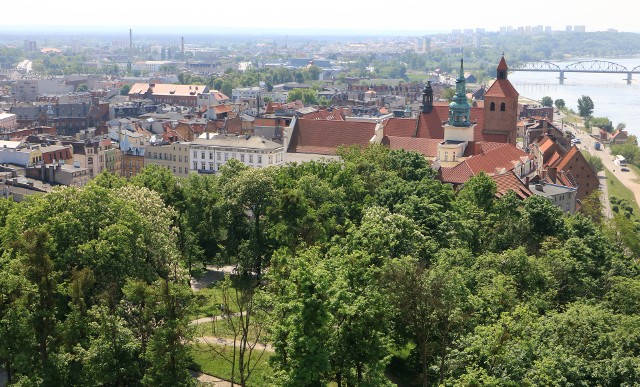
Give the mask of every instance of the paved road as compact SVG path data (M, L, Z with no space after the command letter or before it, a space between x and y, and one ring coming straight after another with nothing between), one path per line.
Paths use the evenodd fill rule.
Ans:
M630 170L625 172L621 171L619 166L614 163L614 155L611 154L608 146L606 146L604 150L596 151L593 147L595 140L584 132L578 131L573 131L581 140L581 149L585 149L592 154L601 158L605 167L628 188L633 192L636 202L640 204L640 180L634 171Z
M614 162L614 156L610 152L609 145L598 151L594 149L594 144L596 140L586 133L580 130L572 129L569 125L565 125L564 129L572 132L575 136L581 140L579 147L582 151L586 151L593 155L600 157L605 167L617 178L621 181L623 185L630 189L634 195L636 201L640 206L640 180L636 173L632 170L624 172ZM607 211L607 215L610 216L611 212L609 208L607 184L603 172L598 174L603 192L603 203ZM554 122L560 127L561 124L557 118Z

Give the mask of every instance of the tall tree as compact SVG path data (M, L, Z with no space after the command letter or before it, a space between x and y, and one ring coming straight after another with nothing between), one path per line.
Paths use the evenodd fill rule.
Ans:
M580 116L584 118L590 117L593 112L594 106L594 104L592 100L589 96L582 95L582 97L578 99L578 111Z

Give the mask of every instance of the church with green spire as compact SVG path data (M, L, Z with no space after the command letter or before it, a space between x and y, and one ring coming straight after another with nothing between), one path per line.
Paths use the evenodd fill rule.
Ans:
M449 114L448 125L459 127L466 127L470 126L470 114L471 108L466 95L466 83L464 75L463 58L460 61L460 70L458 78L456 80L456 92L449 106Z
M437 159L440 165L445 166L452 166L457 164L459 158L462 157L468 144L474 140L475 124L470 121L471 108L466 95L466 82L464 76L464 68L463 59L461 59L460 66L459 75L456 80L456 92L451 103L449 105L449 114L448 121L444 122L443 128L444 132L444 140L438 144L438 154Z

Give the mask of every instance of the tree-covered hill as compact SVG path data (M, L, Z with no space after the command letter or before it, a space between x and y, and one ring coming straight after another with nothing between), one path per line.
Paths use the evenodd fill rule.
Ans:
M186 385L193 383L186 369L193 365L188 349L195 333L189 326L196 300L188 286L189 274L197 274L204 262L236 264L249 290L241 296L255 299L267 316L259 315L269 335L271 374L268 381L272 386L389 385L389 374L405 385L634 385L640 383L640 308L639 235L635 224L624 215L602 222L598 206L587 206L584 214L566 216L545 198L534 196L522 202L512 193L497 199L495 183L486 175L475 176L458 192L440 182L420 154L374 147L341 149L342 161L310 162L276 168L250 169L237 162L229 162L219 175L195 175L177 180L165 169L151 166L129 181L102 173L88 187L63 189L19 203L0 199L0 358L13 383L26 385ZM243 383L253 386L251 377L243 374Z

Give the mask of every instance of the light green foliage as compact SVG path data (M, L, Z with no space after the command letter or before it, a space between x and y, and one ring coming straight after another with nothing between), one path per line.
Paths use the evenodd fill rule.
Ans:
M302 101L306 105L318 105L318 95L316 91L311 89L294 89L288 92L287 102L293 102L298 100Z
M303 163L274 168L251 169L236 160L229 161L217 175L193 175L183 180L152 166L128 182L103 172L85 188L65 188L18 203L0 199L0 359L13 383L25 385L190 385L191 346L198 349L198 362L226 367L224 375L236 375L241 384L289 386L355 385L388 386L387 375L399 376L407 385L633 385L638 384L638 292L640 247L639 226L623 201L611 199L619 213L611 222L601 218L596 196L582 201L584 214L566 215L545 198L536 195L522 201L511 191L497 198L497 188L490 176L478 174L457 191L435 179L437 175L421 155L380 146L339 148L340 160ZM189 318L216 314L219 303L229 304L228 313L245 312L218 322L220 336L237 338L237 352L215 344L205 354L193 338ZM203 263L222 261L239 265L240 275L202 292L198 310L187 282ZM247 345L262 327L268 330L269 347L261 361ZM252 370L270 355L269 381Z
M590 117L593 112L594 106L592 99L588 96L583 95L582 97L578 99L578 112L581 118L586 118Z
M636 165L640 164L640 149L638 146L637 140L630 135L628 140L622 144L612 145L610 146L612 154L618 155L622 155L626 160L629 163Z
M600 172L604 170L604 165L600 157L591 154L587 152L586 151L583 155L589 164L593 169L596 173Z

